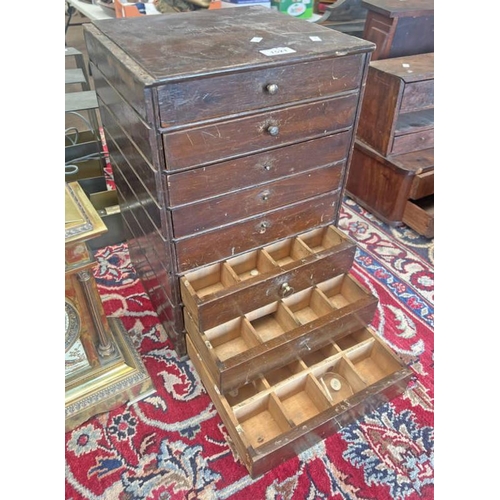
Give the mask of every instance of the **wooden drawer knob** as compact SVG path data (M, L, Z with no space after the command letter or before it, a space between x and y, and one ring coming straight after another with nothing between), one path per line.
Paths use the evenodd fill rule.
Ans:
M265 191L261 193L261 200L264 201L268 201L270 196L270 192L269 191Z
M264 234L270 226L270 223L266 221L262 221L257 227L257 229L260 234Z
M267 128L268 133L272 136L277 136L279 133L279 128L278 126L272 125Z
M278 85L273 83L274 84L269 84L266 86L266 90L269 94L274 95L278 92L279 88Z
M281 292L281 297L287 297L293 294L294 292L294 288L290 286L287 282L286 282L281 285L280 293Z

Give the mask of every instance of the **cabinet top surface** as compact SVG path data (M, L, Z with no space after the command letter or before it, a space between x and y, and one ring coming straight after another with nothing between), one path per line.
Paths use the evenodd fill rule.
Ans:
M434 0L362 0L362 5L366 8L373 11L381 13L389 17L425 16L434 15Z
M434 53L429 53L372 61L370 67L385 73L391 74L407 82L434 79Z
M154 79L159 81L210 73L257 67L274 66L318 58L341 56L354 53L373 51L375 45L371 42L355 37L261 6L251 6L234 9L204 10L168 15L150 16L94 21L94 26Z

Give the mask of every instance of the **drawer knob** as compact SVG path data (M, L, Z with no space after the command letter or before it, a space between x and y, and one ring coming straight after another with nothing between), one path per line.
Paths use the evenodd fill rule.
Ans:
M266 87L266 89L269 94L274 95L278 92L279 88L278 85L273 83L274 84L268 84Z
M278 126L272 125L267 128L268 133L272 136L277 136L279 133L279 128Z
M258 227L258 230L260 234L264 234L269 226L270 226L269 222L264 221L260 223Z
M262 201L268 201L270 196L270 192L268 191L266 191L262 193L261 197Z
M290 286L287 282L286 282L281 285L281 296L283 297L287 297L293 294L294 292L294 288Z
M271 170L271 165L267 164L264 164L263 166L264 170L268 171Z

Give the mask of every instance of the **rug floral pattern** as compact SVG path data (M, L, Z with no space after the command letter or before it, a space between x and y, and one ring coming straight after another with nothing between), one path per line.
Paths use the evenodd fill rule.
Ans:
M126 244L102 248L96 254L95 275L107 315L120 318L129 333L153 380L157 392L143 400L94 417L65 435L66 500L86 500L263 499L307 499L400 500L434 499L434 407L433 403L434 373L433 240L427 240L407 228L389 228L348 198L343 203L339 227L358 243L352 275L378 297L379 302L372 326L413 371L415 376L404 394L255 480L251 479L242 463L234 456L226 430L190 361L178 358L158 319L130 261Z

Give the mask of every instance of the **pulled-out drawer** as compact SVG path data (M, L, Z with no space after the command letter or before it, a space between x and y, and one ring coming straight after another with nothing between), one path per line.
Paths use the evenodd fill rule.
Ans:
M186 274L180 280L181 295L184 306L188 310L197 329L203 331L214 327L238 316L249 312L265 305L272 301L278 300L325 280L349 271L354 260L355 248L354 242L333 225L308 231L295 237L284 240L221 262L200 268Z
M432 170L415 175L410 190L408 194L408 198L415 200L429 196L434 194L434 170Z
M428 238L434 238L434 196L433 195L417 200L409 200L406 204L403 216L403 222L420 234Z
M187 351L230 436L236 453L254 478L300 453L386 402L401 394L413 375L371 329L362 328L311 353L298 356L289 364L278 369L269 371L230 394L222 395L207 368L204 354L199 352L187 335Z
M191 339L204 359L205 364L220 392L225 394L246 384L266 371L282 367L297 357L320 348L332 340L353 332L372 322L378 300L348 274L342 274L279 300L270 301L265 305L205 331L198 330L190 314L184 311L186 329Z

